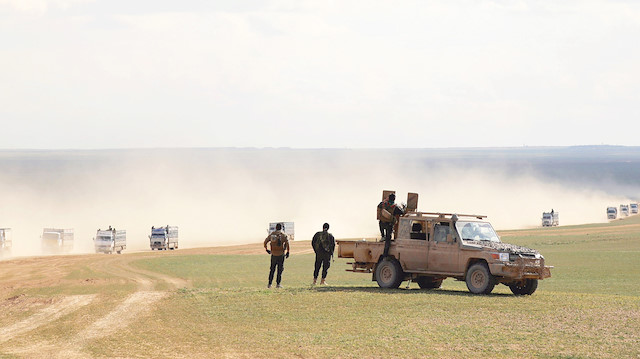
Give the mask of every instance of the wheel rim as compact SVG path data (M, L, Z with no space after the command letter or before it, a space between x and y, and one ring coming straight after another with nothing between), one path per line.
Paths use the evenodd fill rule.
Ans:
M472 273L471 281L473 286L477 288L481 288L485 283L486 282L486 278L485 274L481 271L477 270Z
M381 271L381 277L382 281L386 283L391 281L391 280L393 276L392 270L389 265L384 265Z

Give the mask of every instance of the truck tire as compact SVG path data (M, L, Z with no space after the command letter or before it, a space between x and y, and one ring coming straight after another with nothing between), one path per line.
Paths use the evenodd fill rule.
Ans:
M399 287L402 282L404 274L400 265L396 259L392 258L393 259L383 259L376 267L376 280L378 284L381 288L390 288L395 289Z
M436 280L432 277L417 277L416 281L421 289L436 289L441 287L443 281L442 279Z
M538 279L526 279L522 282L519 282L508 285L514 295L529 295L533 294L536 290L538 285Z
M495 281L488 268L486 263L476 263L471 266L468 270L466 276L466 284L468 289L471 293L478 294L488 294L492 291L495 286Z

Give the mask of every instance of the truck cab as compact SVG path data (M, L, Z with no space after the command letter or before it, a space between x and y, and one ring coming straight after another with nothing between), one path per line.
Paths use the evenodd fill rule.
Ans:
M11 229L9 228L0 228L0 256L9 255L11 251L12 246Z
M552 212L543 212L542 219L542 226L544 227L557 226L559 225L559 213L554 211Z
M616 219L617 217L617 208L615 207L608 207L607 210L607 218L610 219Z
M624 204L621 204L620 207L620 211L621 215L625 216L629 216L629 206Z

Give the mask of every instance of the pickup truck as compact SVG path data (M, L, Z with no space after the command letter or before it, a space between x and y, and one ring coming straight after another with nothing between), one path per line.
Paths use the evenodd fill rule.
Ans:
M353 267L346 271L372 273L372 278L381 288L398 288L403 281L408 280L417 282L420 288L427 289L439 288L445 278L453 278L465 282L469 291L475 294L489 294L499 282L508 286L515 295L531 295L538 288L538 281L551 276L550 266L545 265L545 259L537 250L501 242L490 223L484 220L486 216L438 213L408 212L399 217L397 225L397 235L390 245L389 256L383 258L384 242L370 241L338 240L338 258L352 258L353 262L347 263Z

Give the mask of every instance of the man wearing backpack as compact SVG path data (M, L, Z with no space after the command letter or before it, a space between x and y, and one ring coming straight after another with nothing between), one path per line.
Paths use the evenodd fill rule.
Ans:
M271 262L269 275L268 288L271 288L275 270L277 266L276 288L281 288L281 278L284 267L284 260L289 257L289 242L286 234L282 230L282 224L278 223L276 226L276 230L270 233L268 237L264 241L264 247L267 253L271 255ZM269 243L271 249L267 249L267 244Z
M335 246L335 240L332 234L328 232L329 227L329 223L324 223L322 231L316 233L313 237L312 242L312 246L316 255L314 273L313 286L317 283L318 274L322 265L322 270L321 285L327 285L325 281L330 264L330 260L333 254Z

